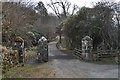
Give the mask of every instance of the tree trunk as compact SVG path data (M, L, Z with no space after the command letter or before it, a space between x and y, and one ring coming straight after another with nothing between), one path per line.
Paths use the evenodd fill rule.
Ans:
M118 49L120 49L120 26L119 19L117 19L118 23Z
M62 43L62 40L61 36L62 38L61 32L61 30L59 36L60 40L59 38L59 43Z

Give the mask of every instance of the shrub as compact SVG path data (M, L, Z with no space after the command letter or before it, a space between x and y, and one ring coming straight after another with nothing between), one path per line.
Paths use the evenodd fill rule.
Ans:
M2 55L2 60L3 58L2 63L2 73L4 73L10 69L12 67L16 66L18 63L18 51L17 50L13 50L10 48L7 49L6 47L2 47L2 51L0 52Z

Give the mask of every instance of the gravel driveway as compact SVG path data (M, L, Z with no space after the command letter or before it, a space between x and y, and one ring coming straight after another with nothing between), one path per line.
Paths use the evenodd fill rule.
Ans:
M71 55L65 54L60 51L56 48L56 42L52 42L50 43L49 44L49 62L50 62L52 67L55 71L56 73L56 77L59 78L118 78L118 65L103 65L95 64L91 63L83 62L77 59Z

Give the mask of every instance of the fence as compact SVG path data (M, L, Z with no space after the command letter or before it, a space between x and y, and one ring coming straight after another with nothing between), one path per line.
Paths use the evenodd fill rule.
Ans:
M82 50L75 48L73 52L73 55L77 58L79 59L83 59L82 52Z
M99 60L103 58L116 57L118 56L118 54L117 50L101 50L99 51L93 51L92 54L92 60L96 60L94 61ZM75 48L73 54L76 58L81 59L83 60L84 58L82 54L82 50Z

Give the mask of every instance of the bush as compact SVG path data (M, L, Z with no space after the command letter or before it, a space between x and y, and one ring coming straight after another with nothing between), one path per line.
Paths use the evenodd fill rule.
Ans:
M21 42L25 41L19 36L17 36L15 40L16 41Z
M18 63L18 51L17 50L13 50L10 48L7 49L6 47L2 47L2 51L0 52L2 55L2 60L3 58L2 65L2 73L4 73L10 69L12 67L16 66Z

